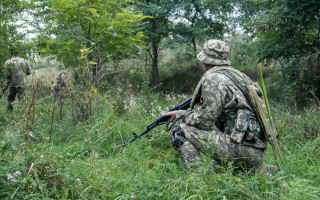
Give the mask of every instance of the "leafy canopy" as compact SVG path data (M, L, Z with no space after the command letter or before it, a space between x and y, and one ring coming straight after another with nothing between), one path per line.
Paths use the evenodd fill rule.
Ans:
M125 7L126 0L117 1L119 0L48 0L42 9L49 11L44 21L53 25L47 26L46 34L42 35L44 37L39 37L40 43L45 42L46 44L42 50L57 55L59 60L62 60L65 65L69 65L76 66L80 57L80 49L89 48L91 51L87 58L92 61L102 63L113 60L125 55L129 52L135 51L137 47L142 47L141 39L145 37L140 29L140 23L145 17L140 13L129 8ZM50 36L54 33L54 37Z

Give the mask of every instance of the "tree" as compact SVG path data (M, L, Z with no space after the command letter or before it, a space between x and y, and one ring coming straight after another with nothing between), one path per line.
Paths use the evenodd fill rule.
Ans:
M15 48L19 49L17 50L22 50L23 46L22 44L24 39L22 33L18 32L18 28L22 28L20 27L22 26L17 24L18 18L21 14L27 7L28 3L22 0L2 0L0 4L0 65L4 64L4 63L10 56L10 49Z
M116 60L128 55L128 53L136 51L137 47L142 47L141 39L145 38L140 29L140 22L145 18L142 14L125 7L125 0L117 1L119 0L46 0L38 3L42 12L46 13L46 17L44 23L49 24L39 37L38 40L38 46L43 46L41 51L48 53L53 53L67 66L77 67L85 59L85 63L91 71L90 76L91 74L94 79L104 63Z
M281 62L282 81L282 85L286 84L292 86L296 94L297 100L303 103L305 98L311 95L310 91L316 90L317 96L320 97L320 6L320 2L307 0L277 0L255 1L252 0L248 1L240 1L238 5L241 11L244 26L246 31L250 33L254 42L253 44L256 48L252 51L254 56L262 63L269 64L276 60Z
M222 39L225 33L229 32L229 28L228 24L232 21L229 19L234 7L230 0L212 1L214 0L203 0L199 1L195 0L175 0L175 12L173 13L173 17L177 22L174 27L175 41L185 44L192 44L193 56L197 55L197 43L197 38L200 43L209 39L218 38Z
M260 60L269 59L276 59L282 57L291 57L292 55L299 56L306 56L320 51L320 40L319 36L320 32L320 1L296 0L281 0L275 1L269 0L267 1L245 1L248 3L241 4L242 10L247 15L243 15L247 18L246 22L246 30L254 34L252 35L257 38L256 44L260 45L257 54Z
M148 53L152 61L152 65L153 83L156 87L160 82L158 66L159 58L160 46L160 42L169 35L172 28L172 24L170 20L171 13L173 9L174 2L170 0L137 0L134 4L137 8L140 11L146 16L151 16L143 20L145 21L144 33L149 39L145 40Z
M9 59L11 55L10 54L11 49L14 49L20 52L23 57L27 52L24 35L19 29L23 28L23 24L19 24L16 22L20 19L17 18L22 15L23 11L29 6L29 3L23 0L2 0L0 3L0 87L2 87L2 82L4 82L6 78L4 76L4 65L5 61Z

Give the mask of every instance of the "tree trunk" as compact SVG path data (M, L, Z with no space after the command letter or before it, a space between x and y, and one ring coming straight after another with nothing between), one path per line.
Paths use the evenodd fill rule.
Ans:
M152 64L153 70L153 82L154 86L157 86L160 82L159 74L158 69L158 47L155 36L152 40L152 44L153 58L153 66Z
M191 26L193 30L195 22L195 21L197 17L197 12L198 14L199 9L197 5L197 3L192 1L193 5L194 3L196 13L194 15L192 19ZM197 51L195 38L193 35L192 40L193 47L194 55L196 58L197 52ZM198 62L196 62L196 64L198 68L200 67Z
M196 44L194 36L192 39L193 48L195 57L196 57L197 53ZM200 67L198 62L196 62L197 67L199 68Z

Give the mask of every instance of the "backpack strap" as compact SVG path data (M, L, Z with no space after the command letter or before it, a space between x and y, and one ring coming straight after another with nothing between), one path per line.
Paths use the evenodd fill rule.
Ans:
M228 70L229 71L224 70L222 71L218 71L215 73L219 73L224 75L228 77L242 92L245 96L251 108L254 110L254 108L252 104L250 96L249 96L245 83L241 82L240 80L236 78L234 74ZM248 80L247 77L241 77L240 74L237 74L238 76L239 77L246 82L246 84L248 84ZM252 84L254 83L250 80L250 81Z

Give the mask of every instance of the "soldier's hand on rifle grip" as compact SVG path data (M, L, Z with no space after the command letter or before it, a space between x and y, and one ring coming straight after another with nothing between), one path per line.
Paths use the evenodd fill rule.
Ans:
M169 120L167 121L169 122L173 122L176 118L177 111L172 111L170 112L165 113L161 116L165 117L170 116Z

